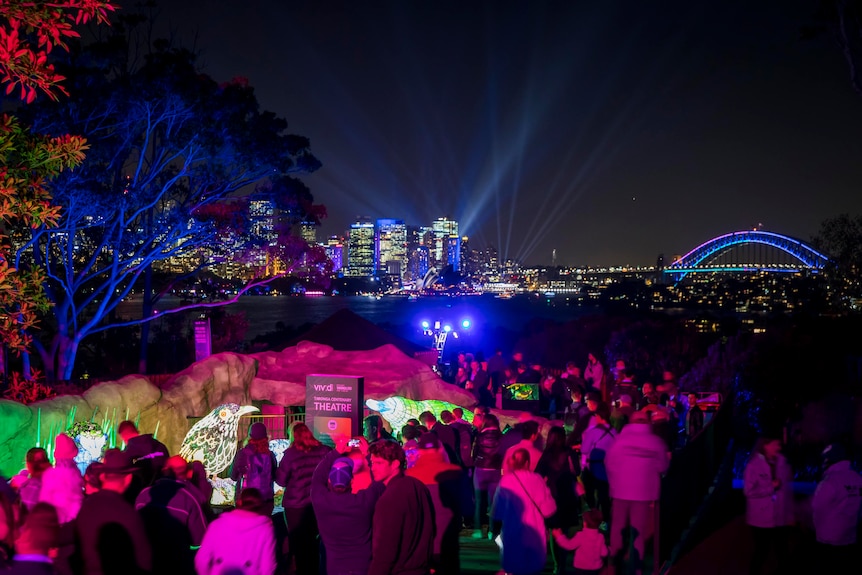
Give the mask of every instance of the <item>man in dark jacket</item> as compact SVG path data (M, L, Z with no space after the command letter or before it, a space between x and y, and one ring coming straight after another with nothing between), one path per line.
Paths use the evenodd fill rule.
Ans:
M703 411L697 404L697 395L693 393L688 395L688 401L689 409L686 415L686 425L685 430L687 438L689 441L695 437L702 429L704 425L704 418Z
M326 574L333 575L344 573L367 573L372 556L372 519L375 506L386 485L374 480L368 488L352 494L353 460L345 455L351 451L346 438L338 438L334 449L327 454L313 472L311 487L311 500L317 520L324 551ZM368 442L362 437L358 447L364 458L368 451Z
M402 447L394 441L378 441L369 447L372 474L375 481L379 481L386 485L386 489L376 504L373 519L372 558L367 575L427 575L430 569L436 531L433 502L427 488L421 481L404 475L405 457Z
M135 424L127 420L120 423L117 429L117 433L125 444L124 452L128 454L136 470L135 479L130 487L130 492L126 495L131 498L129 502L133 502L142 489L153 484L158 477L168 458L169 454L167 447L162 443L155 439L152 434L140 434Z
M208 522L195 494L169 470L151 486L145 488L137 497L135 507L143 520L153 551L153 562L154 572L167 575L172 574L182 575L194 572L194 555L191 548L201 546ZM180 456L173 456L183 461Z
M450 462L459 465L461 464L460 451L460 436L457 430L437 420L434 414L428 410L419 415L420 422L431 432L435 433L445 449L446 454Z
M83 502L76 521L76 555L80 557L82 568L79 572L84 575L131 575L151 572L152 559L151 548L142 519L131 505L124 499L123 494L131 482L135 468L127 453L118 449L109 449L105 453L100 471L102 489L86 498Z

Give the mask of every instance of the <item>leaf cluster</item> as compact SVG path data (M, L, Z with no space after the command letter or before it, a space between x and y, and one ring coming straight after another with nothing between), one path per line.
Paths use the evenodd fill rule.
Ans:
M37 93L41 91L54 100L58 100L58 93L68 94L61 82L66 79L55 71L54 65L48 61L49 55L55 48L68 49L67 39L80 37L74 27L85 24L93 20L99 23L108 23L108 15L116 9L110 2L101 0L57 0L53 1L7 1L0 3L0 82L6 84L6 95L19 89L21 100L29 103L35 100Z

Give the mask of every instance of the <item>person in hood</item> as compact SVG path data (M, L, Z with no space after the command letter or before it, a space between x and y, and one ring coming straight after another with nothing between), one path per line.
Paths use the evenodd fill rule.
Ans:
M237 499L237 509L224 513L210 525L204 536L201 546L195 557L195 568L198 575L273 575L276 569L275 546L275 535L271 517L266 514L266 503L260 492L255 488L247 488L242 491Z
M75 461L79 451L75 441L64 433L57 436L55 440L54 456L55 462L54 467L47 469L42 477L42 487L39 494L39 501L52 505L56 511L59 522L59 532L55 563L59 572L66 573L70 572L69 561L74 551L74 521L78 514L84 498L84 479Z
M839 444L833 444L826 447L822 454L824 473L815 491L812 504L814 527L822 558L822 573L841 572L848 565L858 564L857 531L862 505L862 476L852 468L846 450Z
M55 440L54 458L55 462L54 467L47 469L42 478L42 485L39 495L39 501L51 504L56 510L61 525L71 522L78 514L83 500L84 490L84 481L81 473L74 460L78 453L77 445L71 437L64 433L57 436Z

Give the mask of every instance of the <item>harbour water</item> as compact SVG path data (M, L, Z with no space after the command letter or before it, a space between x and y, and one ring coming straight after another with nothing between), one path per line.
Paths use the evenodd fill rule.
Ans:
M340 309L347 308L377 325L390 326L415 326L415 336L409 339L422 339L422 321L449 323L457 330L464 319L470 322L470 330L476 333L500 327L519 332L530 320L542 319L564 322L591 312L594 308L580 307L564 298L551 298L528 295L502 299L486 294L477 296L447 297L423 297L412 301L405 297L331 296L244 296L239 301L224 308L228 313L243 312L249 324L247 340L276 330L279 323L287 327L321 322ZM139 303L132 300L121 305L119 315L132 318L140 315ZM163 311L180 305L180 298L166 297L156 307ZM197 311L188 313L197 315Z

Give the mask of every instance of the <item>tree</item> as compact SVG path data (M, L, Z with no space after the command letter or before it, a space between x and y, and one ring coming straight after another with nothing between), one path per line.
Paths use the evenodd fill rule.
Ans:
M86 143L83 138L64 134L51 137L34 134L13 116L4 113L0 118L0 240L0 339L6 347L18 352L26 350L31 340L26 332L35 326L38 313L47 309L48 303L42 290L44 276L38 268L21 269L10 265L11 251L10 238L28 228L38 227L49 228L57 223L58 207L52 204L46 184L64 171L78 166L83 160ZM49 56L56 47L67 51L66 39L78 36L73 27L94 20L100 24L107 23L107 14L115 9L109 2L98 0L59 0L52 2L3 2L0 6L0 81L5 84L7 96L17 91L21 100L29 104L41 93L55 100L65 91L61 83L64 79L49 61Z
M78 348L85 337L119 326L150 324L154 302L170 285L156 292L151 282L154 269L168 270L171 277L181 279L221 264L229 265L248 257L260 257L262 265L230 299L195 305L205 307L227 304L252 287L290 272L309 248L286 241L290 224L304 217L324 217L326 211L314 205L307 188L292 176L317 170L321 163L310 153L308 139L287 133L287 121L260 109L252 88L241 78L221 85L197 70L193 54L161 44L153 47L140 64L127 65L129 46L127 29L116 24L111 39L80 47L69 66L71 104L49 103L33 109L32 122L47 133L72 131L88 136L91 147L86 163L74 173L65 174L52 183L55 200L63 207L58 227L36 226L17 250L18 260L43 267L47 271L46 292L51 301L52 339L36 342L48 376L71 379ZM256 201L267 201L281 216L283 226L258 234L248 208ZM112 317L117 305L136 288L144 288L143 318L127 322ZM286 244L293 248L281 266L269 265Z
M828 255L830 260L825 269L825 273L829 280L831 293L835 302L842 308L852 307L855 301L862 297L862 215L853 216L843 214L823 221L817 236L812 239L813 245Z
M851 86L858 94L862 95L862 45L862 0L819 0L815 2L816 10L812 23L802 29L803 40L821 36L825 33L829 34L836 42L846 63Z

